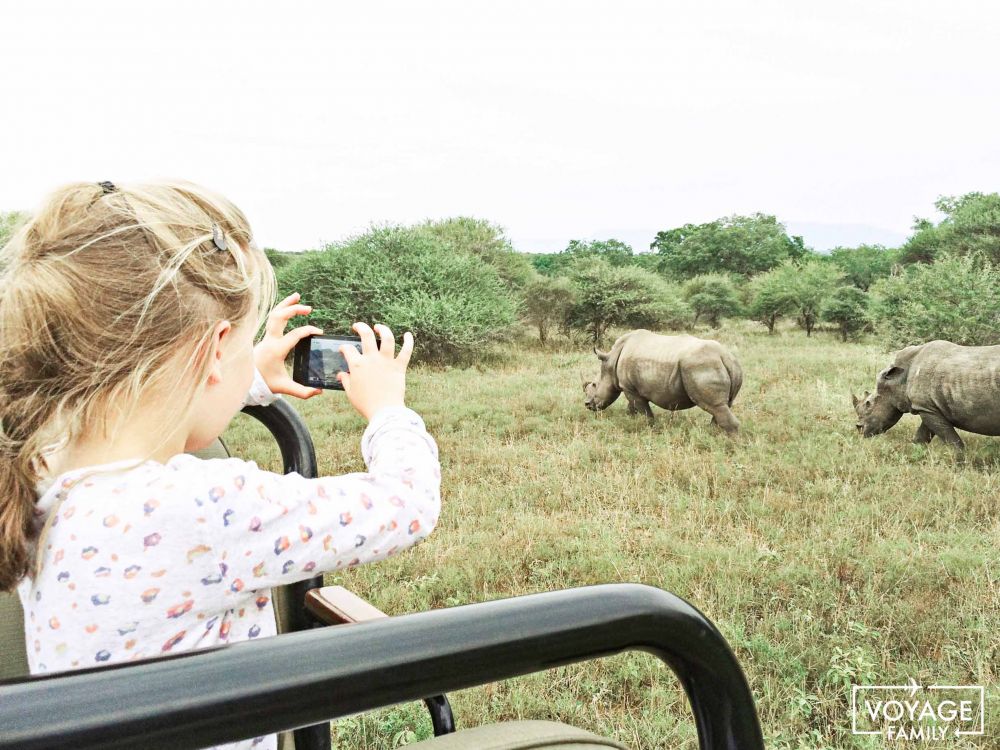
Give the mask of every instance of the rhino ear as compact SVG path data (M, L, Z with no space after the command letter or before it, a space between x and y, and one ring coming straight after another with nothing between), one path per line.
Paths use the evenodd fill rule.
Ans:
M609 352L602 352L595 346L593 350L598 359L602 361L606 361L609 355Z
M906 376L906 372L903 368L893 365L891 365L880 373L877 380L878 384L899 384L905 382Z
M862 398L863 400L868 398L870 396L870 392L867 390L865 390Z
M852 404L856 409L857 405L862 401L857 396L852 393L851 396L852 402Z

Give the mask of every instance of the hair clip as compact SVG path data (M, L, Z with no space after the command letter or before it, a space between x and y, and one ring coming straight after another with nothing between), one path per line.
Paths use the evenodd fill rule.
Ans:
M223 251L228 250L228 244L225 236L218 224L213 223L212 230L212 236L213 242L218 250Z
M97 184L102 188L105 195L115 192L117 189L113 183L109 181L102 181Z

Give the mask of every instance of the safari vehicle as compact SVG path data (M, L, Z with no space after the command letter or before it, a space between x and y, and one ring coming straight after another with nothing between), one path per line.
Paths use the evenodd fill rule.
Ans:
M517 721L458 731L443 693L631 650L653 652L673 670L688 696L702 750L763 750L763 739L752 695L734 654L713 624L686 601L659 589L635 584L612 584L556 591L389 618L340 587L323 587L321 577L287 587L276 599L280 636L159 658L46 676L26 677L22 618L16 595L4 595L0 614L2 657L0 691L0 750L119 748L196 748L294 729L279 739L281 750L330 750L330 719L422 698L430 709L436 737L409 746L423 750L484 750L625 748L621 744L557 722ZM315 477L316 460L309 432L293 407L280 401L271 406L246 408L277 438L285 470Z

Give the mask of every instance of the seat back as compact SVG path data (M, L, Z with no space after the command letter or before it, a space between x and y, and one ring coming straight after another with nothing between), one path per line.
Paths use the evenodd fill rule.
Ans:
M25 635L23 611L18 594L14 592L6 593L0 591L0 680L23 677L29 674L25 644Z

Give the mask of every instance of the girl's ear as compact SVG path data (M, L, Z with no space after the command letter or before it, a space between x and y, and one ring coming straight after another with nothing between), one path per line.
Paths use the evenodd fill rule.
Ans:
M211 339L209 341L209 354L210 362L208 379L207 384L212 385L218 384L222 379L222 369L221 364L223 356L223 343L232 330L232 324L227 320L223 320L218 322L213 330Z

